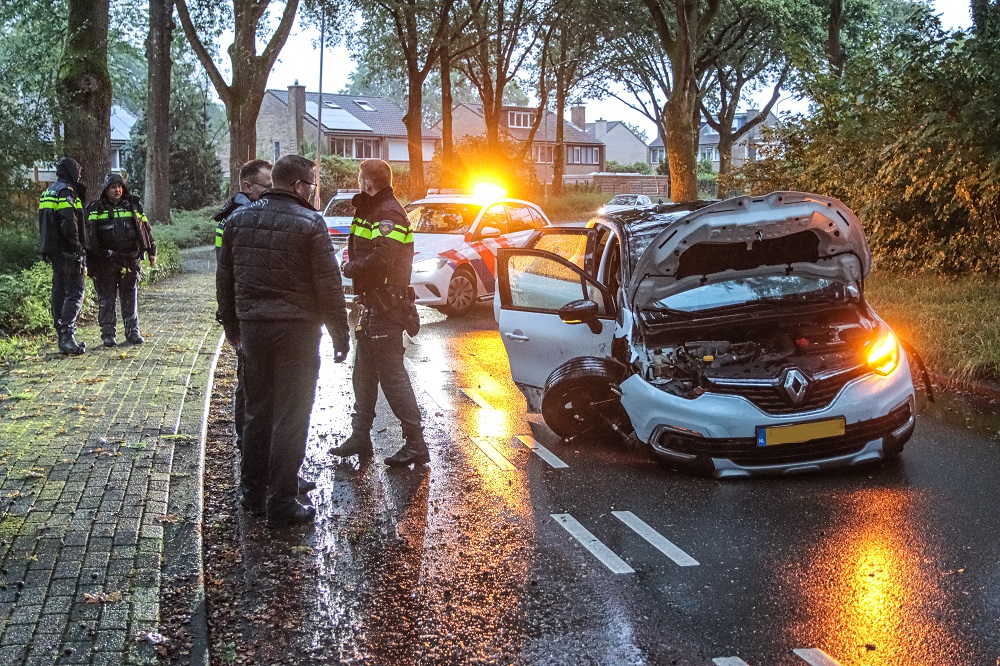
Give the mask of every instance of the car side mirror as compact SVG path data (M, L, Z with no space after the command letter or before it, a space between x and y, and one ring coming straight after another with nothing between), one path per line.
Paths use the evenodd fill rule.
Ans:
M501 236L501 230L495 227L490 226L486 226L481 229L479 233L480 238L495 238Z
M571 324L587 324L592 332L596 334L600 333L602 329L602 324L598 319L599 309L599 305L594 301L587 299L581 299L569 303L563 306L558 312L560 318L564 323Z

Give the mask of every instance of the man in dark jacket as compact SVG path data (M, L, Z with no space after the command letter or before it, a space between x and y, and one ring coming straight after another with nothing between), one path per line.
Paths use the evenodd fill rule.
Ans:
M216 260L218 260L221 250L223 234L230 216L241 207L258 200L265 191L271 188L271 163L264 160L255 159L244 164L240 171L240 190L212 217L217 223L215 241ZM234 392L234 425L236 432L236 444L238 449L242 448L243 429L245 420L244 371L242 353L237 352L237 380ZM300 490L310 490L316 486L310 481L300 480Z
M339 269L325 223L320 215L308 203L315 179L312 162L295 154L279 158L272 170L273 189L266 191L261 199L232 213L224 232L217 273L217 295L222 323L229 342L243 353L245 368L245 420L241 458L241 506L253 515L267 514L269 527L299 524L313 520L315 509L298 503L297 474L305 453L307 431L318 377L321 325L325 324L332 338L336 362L343 362L349 349L349 331Z
M263 192L271 188L271 174L272 164L264 160L257 159L247 162L242 166L239 174L240 184L240 191L230 198L223 207L211 218L217 222L215 240L216 258L218 258L221 248L223 235L227 221L231 214L241 207L258 200Z
M98 318L104 347L116 346L117 302L120 298L126 340L133 344L142 344L144 340L139 331L137 304L137 286L140 275L140 262L144 256L155 267L156 249L150 226L138 198L130 194L121 175L109 172L104 179L100 196L87 206L88 256L90 271L98 296Z
M85 353L85 344L75 341L76 320L83 303L86 270L85 247L87 240L82 201L85 195L85 189L79 181L81 176L81 166L73 159L65 156L57 163L56 172L57 180L43 192L39 206L40 255L53 267L53 276L51 300L51 312L58 335L58 346L61 353L77 355Z
M358 455L359 459L372 457L374 448L369 434L376 414L376 404L380 385L394 415L400 420L405 443L397 453L385 459L387 465L397 467L428 463L430 458L423 436L420 411L404 365L403 330L414 334L418 321L409 284L414 252L412 231L406 213L393 194L391 168L383 160L366 160L360 165L359 184L362 191L352 199L355 209L348 249L349 261L344 264L344 275L352 279L354 288L364 309L357 331L357 347L353 377L355 400L351 435L342 445L331 450L332 455L343 457Z

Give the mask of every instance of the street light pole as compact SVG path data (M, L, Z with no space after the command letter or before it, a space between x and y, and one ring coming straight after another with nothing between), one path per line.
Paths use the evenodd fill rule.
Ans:
M322 112L323 106L322 93L323 95L323 66L325 30L325 7L321 14L321 24L319 49L320 47L318 99L317 108L317 134L316 155L315 159L316 167L315 207L320 211L322 206L321 191L321 181L322 167L321 160L323 137Z

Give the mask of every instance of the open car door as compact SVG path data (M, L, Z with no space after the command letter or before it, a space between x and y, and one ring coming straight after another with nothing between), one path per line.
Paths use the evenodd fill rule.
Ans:
M545 384L552 372L572 359L585 356L602 358L609 357L616 326L614 302L608 289L583 268L588 263L585 255L580 263L555 253L536 249L501 249L498 254L498 279L499 293L497 317L501 336L508 355L512 377L526 398L529 411L540 412ZM579 234L556 234L566 241L565 248L572 248L573 238L586 244L591 235L581 228ZM577 318L573 313L577 311L586 313ZM549 237L547 232L541 239Z

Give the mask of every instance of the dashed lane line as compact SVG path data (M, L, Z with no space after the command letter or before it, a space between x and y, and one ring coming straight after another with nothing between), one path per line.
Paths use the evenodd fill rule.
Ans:
M820 649L816 648L802 649L793 649L793 654L812 666L840 666L839 663Z
M517 435L516 439L546 462L553 468L562 469L570 466L545 447L539 443L532 437L528 435Z
M461 388L462 392L471 400L477 404L480 408L488 410L495 410L492 406L480 393L477 389L469 388Z
M712 660L716 666L750 666L744 661L737 657L719 657Z
M649 543L680 566L696 566L700 563L683 551L630 511L611 511L612 515L621 521Z
M471 441L502 470L507 471L512 471L517 468L488 441L483 438L470 436Z
M551 514L551 517L592 554L606 566L612 573L621 574L634 573L634 569L606 546L573 517L569 514Z
M411 377L411 382L413 376L417 375L418 381L413 382L414 386L419 388L443 411L454 412L454 408L450 400L436 387L430 386L428 382L422 380L419 376L412 361L408 358L404 356L404 366Z

